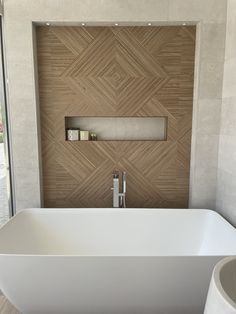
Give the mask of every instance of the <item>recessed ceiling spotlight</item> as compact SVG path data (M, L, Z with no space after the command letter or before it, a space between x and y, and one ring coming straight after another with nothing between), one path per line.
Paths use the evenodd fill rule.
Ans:
M82 26L85 26L85 23L81 23Z
M45 25L50 26L50 23L48 22L45 23L47 24Z
M119 24L117 23L115 23L115 26L119 26Z
M148 23L148 26L152 26L152 23Z

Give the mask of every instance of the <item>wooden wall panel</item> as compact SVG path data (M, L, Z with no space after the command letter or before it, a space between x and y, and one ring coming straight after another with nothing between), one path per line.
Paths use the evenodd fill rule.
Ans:
M127 207L188 207L188 202L193 90L195 39L195 26L177 27L117 27L37 27L37 43L39 82L43 173L44 207L112 207L112 173L114 169L126 170L128 174L127 179ZM167 141L155 142L130 141L118 142L113 141L89 142L66 142L64 131L64 116L164 116L168 117Z

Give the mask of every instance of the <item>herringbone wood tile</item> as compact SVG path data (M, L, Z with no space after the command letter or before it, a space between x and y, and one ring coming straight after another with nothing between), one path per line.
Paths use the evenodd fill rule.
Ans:
M112 184L112 173L114 169L126 170L128 174L127 192L127 207L188 207L189 175L192 120L195 32L195 26L147 27L39 27L37 29L37 42L39 82L43 173L44 206L49 207L110 207L112 203L112 194L110 189ZM65 142L65 116L167 116L167 141L131 141Z

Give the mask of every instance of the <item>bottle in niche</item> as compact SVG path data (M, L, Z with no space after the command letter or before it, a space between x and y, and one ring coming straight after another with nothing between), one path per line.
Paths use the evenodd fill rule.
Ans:
M80 129L78 128L67 128L66 131L66 140L69 141L79 141L80 133Z
M90 140L93 141L97 141L97 134L95 132L91 132L90 136Z

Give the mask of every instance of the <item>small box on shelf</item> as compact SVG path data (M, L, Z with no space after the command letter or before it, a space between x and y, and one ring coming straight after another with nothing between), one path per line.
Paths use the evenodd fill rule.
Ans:
M69 141L78 141L80 136L80 132L79 128L67 128L66 131L66 140Z
M89 141L90 139L90 132L88 131L81 130L80 133L80 140L83 141Z
M66 141L96 141L97 139L97 135L95 132L91 132L86 130L80 130L80 128L70 127L71 128L66 128Z

